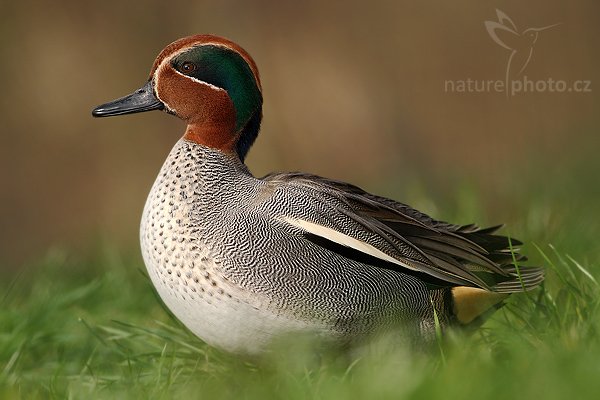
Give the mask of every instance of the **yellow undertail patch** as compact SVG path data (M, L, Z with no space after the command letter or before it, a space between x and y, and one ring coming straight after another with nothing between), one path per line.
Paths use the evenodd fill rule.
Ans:
M467 324L471 322L476 318L492 307L508 297L508 295L488 291L483 289L459 286L452 288L453 306L453 310L459 322L463 324Z

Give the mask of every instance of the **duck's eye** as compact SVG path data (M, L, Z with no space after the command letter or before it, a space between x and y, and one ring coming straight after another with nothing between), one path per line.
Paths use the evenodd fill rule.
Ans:
M185 74L189 74L195 71L197 67L196 66L194 63L190 62L185 62L180 66L179 71Z

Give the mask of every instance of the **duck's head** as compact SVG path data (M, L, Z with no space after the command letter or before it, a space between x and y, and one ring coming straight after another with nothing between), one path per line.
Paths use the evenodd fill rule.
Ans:
M127 96L99 106L93 110L92 115L96 117L113 116L153 110L164 110L181 118L188 124L184 137L189 140L230 153L236 153L242 161L258 134L262 115L262 97L260 81L256 66L249 54L236 44L226 39L210 35L196 35L177 40L163 49L154 62L148 81L142 88Z

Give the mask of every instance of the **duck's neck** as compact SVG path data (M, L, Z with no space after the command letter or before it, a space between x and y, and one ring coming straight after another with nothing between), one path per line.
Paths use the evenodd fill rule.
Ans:
M189 123L184 134L184 139L198 144L216 149L228 154L235 153L243 163L250 148L256 139L259 133L262 116L261 110L259 108L240 132L236 132L236 121L229 119L204 121L201 123Z
M235 122L229 121L210 121L201 123L192 123L188 124L186 131L184 135L184 139L197 144L215 149L227 154L232 154L236 152L236 146L239 136L235 131Z
M165 165L168 165L174 161L176 165L189 164L190 168L186 172L192 175L201 183L205 180L213 184L218 185L233 182L241 175L252 176L246 165L241 161L235 152L225 152L214 147L191 140L185 135L175 146L171 152Z
M191 141L184 137L173 148L163 165L156 184L159 192L165 191L173 194L173 202L179 206L190 203L190 194L183 196L180 192L188 189L193 190L193 201L198 209L206 211L213 209L220 209L224 200L233 198L231 193L247 193L251 191L252 184L255 180L247 168L239 159L235 153L228 154L214 148Z

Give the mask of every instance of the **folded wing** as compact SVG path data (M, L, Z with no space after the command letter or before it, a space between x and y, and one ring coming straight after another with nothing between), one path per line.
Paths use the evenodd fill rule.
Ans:
M519 241L495 234L500 226L482 229L474 225L459 226L436 220L406 205L383 197L372 195L353 185L303 173L268 174L263 180L286 188L291 196L310 200L301 215L281 215L281 220L302 231L306 239L336 253L363 263L415 275L433 286L467 286L481 288L501 293L509 293L533 289L544 279L542 268L520 266L519 263L527 259L518 252Z

